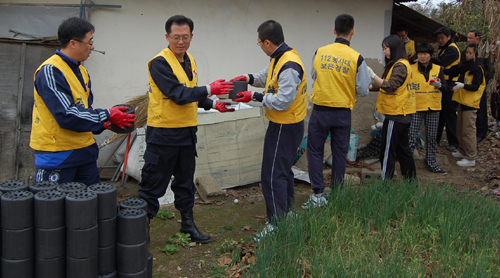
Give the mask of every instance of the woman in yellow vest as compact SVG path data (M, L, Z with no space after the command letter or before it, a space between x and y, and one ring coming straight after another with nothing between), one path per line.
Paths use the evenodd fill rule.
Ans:
M411 65L414 79L414 85L416 100L416 108L417 112L413 117L411 124L409 137L410 139L410 148L413 154L422 122L425 121L426 147L426 154L425 158L427 170L434 173L445 174L447 173L439 167L436 157L436 137L438 129L441 106L442 92L445 92L447 89L443 71L439 65L433 64L431 60L434 48L430 43L422 43L417 45L417 51L418 63Z
M383 51L385 55L385 67L382 79L370 70L370 75L376 85L380 86L380 90L377 101L376 110L380 113L385 115L382 132L382 147L380 157L382 169L382 180L392 179L394 175L395 161L399 160L403 177L410 179L416 178L416 171L412 153L409 146L409 132L412 116L416 111L415 96L412 72L403 44L397 35L392 35L385 38L382 43Z
M480 106L480 100L485 89L485 85L484 70L477 60L477 52L478 44L472 43L467 46L466 53L466 60L453 67L444 70L444 73L452 77L459 76L457 81L452 89L453 93L453 101L458 102L457 117L457 135L459 143L459 150L451 154L453 157L458 158L463 160L457 161L457 165L465 167L471 167L475 166L475 158L477 154L476 125L476 113Z

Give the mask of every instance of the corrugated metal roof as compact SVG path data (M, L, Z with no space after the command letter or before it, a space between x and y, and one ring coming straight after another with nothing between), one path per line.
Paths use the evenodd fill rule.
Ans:
M438 28L445 26L440 23L402 4L394 3L393 7L392 22L392 28L393 28L398 24L402 23L406 24L409 30L408 36L413 40L417 42L436 42L436 37L434 33ZM466 35L461 34L453 30L452 31L452 36L455 41L467 41ZM392 29L391 33L395 33Z

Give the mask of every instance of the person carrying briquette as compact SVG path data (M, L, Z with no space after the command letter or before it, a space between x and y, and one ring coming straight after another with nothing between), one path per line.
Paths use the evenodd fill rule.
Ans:
M409 133L412 117L416 111L415 94L412 70L402 43L397 35L392 35L385 38L382 42L382 46L385 57L385 66L382 78L378 77L370 68L370 75L373 81L380 89L376 105L376 111L385 115L382 131L382 144L380 158L382 171L381 176L384 181L393 179L396 159L399 161L403 177L409 180L416 179L416 169L412 153L409 144Z
M458 166L467 167L474 167L476 164L475 158L477 155L476 124L476 113L480 106L480 101L486 86L484 71L477 58L477 54L478 44L472 43L466 47L466 60L452 67L443 71L451 77L458 76L458 80L452 88L453 94L453 101L458 102L458 109L457 134L459 142L459 149L451 155L461 160L456 162Z
M406 24L400 24L396 25L394 32L395 31L396 35L400 38L404 45L407 56L411 64L414 64L417 60L418 59L416 51L416 46L415 41L411 40L408 36L408 28Z
M97 165L99 150L93 135L100 133L106 128L110 129L111 122L121 128L131 127L136 115L123 113L129 108L122 106L118 106L107 109L92 108L94 97L91 87L91 80L89 74L82 64L90 57L91 52L94 48L93 41L94 26L88 21L75 17L64 20L58 27L58 40L61 47L37 69L34 75L34 100L30 146L35 152L35 182L49 181L58 183L75 182L81 182L88 186L100 182L100 177Z
M356 102L356 96L365 96L369 94L369 88L371 81L366 63L360 54L349 46L354 33L354 18L347 14L342 14L336 17L333 31L336 36L334 43L318 48L313 58L313 68L311 72L314 83L311 100L314 104L308 126L307 149L307 155L310 180L314 194L310 195L309 200L302 205L302 209L306 209L324 206L328 203L327 197L324 193L325 185L323 174L324 145L329 133L331 137L330 143L332 152L331 180L330 187L333 188L342 186L347 162L347 153L349 148L351 125L351 111L354 107Z
M188 51L193 35L194 24L192 20L182 15L176 15L169 18L165 23L166 39L169 45L159 53L148 63L149 75L149 97L146 139L147 146L144 155L145 163L143 167L139 192L139 196L147 202L147 215L149 219L157 215L159 208L158 198L162 197L166 191L172 176L175 177L170 185L175 197L174 204L181 214L182 219L180 232L190 234L190 240L199 243L207 243L211 242L210 236L201 233L194 222L193 209L196 189L194 183L194 176L196 163L197 123L198 106L208 110L212 107L220 112L231 112L235 109L225 107L230 103L221 101L214 101L207 96L214 95L228 94L234 87L231 82L226 82L222 79L205 86L198 86L198 73L195 61Z
M447 89L442 95L442 106L436 141L439 145L441 139L444 127L446 126L446 133L448 144L447 151L455 151L459 145L456 132L457 122L457 103L452 100L453 93L450 89L454 86L453 83L458 80L455 78L451 78L445 74ZM447 69L459 63L460 59L460 51L458 47L454 42L451 36L451 30L446 27L441 27L434 33L437 37L437 41L439 45L439 51L437 57L432 57L432 62Z
M432 63L431 59L435 48L430 43L422 43L417 45L416 49L418 60L416 64L411 65L415 85L416 107L417 112L413 116L411 123L409 137L409 146L412 153L415 149L421 124L425 121L426 147L426 152L425 161L427 170L434 173L447 174L447 172L441 169L438 164L436 157L436 137L439 120L439 115L441 108L441 104L442 92L446 90L446 84L443 71L441 67Z
M265 54L271 58L268 66L259 72L235 77L230 81L244 81L253 86L266 88L264 93L246 91L238 93L234 102L248 102L252 100L262 102L269 125L265 134L261 174L262 189L266 205L267 223L263 230L255 235L256 242L275 231L275 224L285 218L293 215L294 189L294 176L292 168L298 149L304 135L304 119L307 113L307 84L305 70L301 59L296 50L285 43L282 26L274 20L267 20L260 25L257 30L257 43Z

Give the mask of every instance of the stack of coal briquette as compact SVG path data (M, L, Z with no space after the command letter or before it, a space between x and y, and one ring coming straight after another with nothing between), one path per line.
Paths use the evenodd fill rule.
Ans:
M117 197L116 187L110 184L100 183L89 186L76 182L59 184L50 182L41 182L30 185L22 181L8 181L0 183L1 251L0 278L20 278L29 277L46 278L70 277L74 278L107 277L122 277L147 278L152 277L152 256L147 250L147 220L144 201L136 198L130 198L121 202L133 205L118 212Z

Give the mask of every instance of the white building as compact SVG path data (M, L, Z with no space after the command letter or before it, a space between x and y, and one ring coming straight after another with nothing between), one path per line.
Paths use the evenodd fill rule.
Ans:
M182 14L194 20L193 39L189 51L197 61L200 86L221 78L228 79L244 73L257 72L267 66L269 59L257 45L257 27L265 20L274 19L283 25L286 42L297 50L304 62L308 77L308 90L312 91L312 82L310 78L311 60L316 48L333 42L335 38L333 31L335 16L344 13L351 14L355 19L355 34L350 45L362 54L368 64L378 71L382 69L381 61L382 57L381 40L390 33L395 2L410 2L394 0L341 0L337 1L327 0L302 1L298 0L210 0L172 0L168 1L154 0L143 1L131 0L101 0L97 3L84 5L82 10L80 0L52 0L48 1L34 0L29 4L19 0L0 0L0 108L2 119L0 127L0 181L18 178L26 180L33 174L33 153L29 146L29 134L31 127L31 113L33 101L33 73L40 63L50 56L58 46L54 38L57 33L57 27L63 19L81 14L95 26L94 45L97 50L105 51L105 55L96 52L84 63L92 78L92 86L95 97L94 107L106 108L146 93L148 82L148 61L167 45L164 26L167 19L174 14ZM374 92L371 96L359 100L354 114L372 115L376 96ZM352 128L359 130L368 128L376 121L357 120L355 115Z

